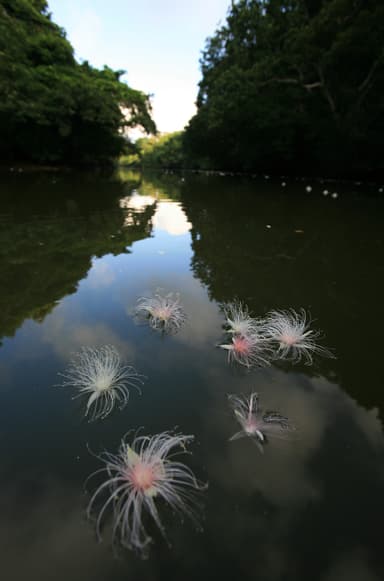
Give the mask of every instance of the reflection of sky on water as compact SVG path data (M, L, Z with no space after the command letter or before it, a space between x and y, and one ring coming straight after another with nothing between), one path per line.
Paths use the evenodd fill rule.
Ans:
M214 342L217 334L213 328L218 319L217 311L207 301L205 292L191 274L189 266L191 251L190 246L189 225L179 204L161 200L154 218L155 236L135 243L131 254L110 255L93 259L91 268L84 279L79 282L76 294L65 297L44 320L43 324L27 320L18 331L13 342L14 347L9 364L14 360L31 360L38 356L43 356L44 349L49 346L56 355L66 359L83 345L114 344L124 356L133 362L135 358L134 335L141 332L132 318L137 300L140 296L148 295L158 288L180 292L183 304L189 314L188 332L182 331L174 340L187 343L194 342L196 346L207 339ZM136 208L149 204L152 197L135 195L123 202L127 208L129 199L144 198L133 203ZM7 351L8 339L3 349Z
M220 542L234 559L240 552L244 557L243 568L250 571L256 558L263 573L262 579L289 579L306 578L326 580L335 578L336 572L340 572L340 579L356 578L356 571L361 572L363 581L376 579L371 557L378 549L379 541L377 537L384 505L376 496L383 487L383 455L384 445L382 428L375 409L367 411L350 398L336 385L323 378L310 378L300 374L269 370L248 378L237 389L238 393L248 393L255 388L260 391L262 404L269 409L278 409L297 425L298 432L290 441L270 441L263 456L249 438L229 443L228 438L237 429L236 422L228 417L228 406L222 393L216 389L210 408L206 410L202 441L210 486L216 490L216 498L211 499L211 532L220 531ZM301 572L295 566L301 561L304 568ZM356 553L350 550L351 543L356 547ZM244 546L253 547L248 554Z
M63 484L49 478L42 482L30 480L25 482L35 488L27 505L20 490L7 490L8 506L2 506L2 521L0 527L0 540L2 548L2 570L9 571L10 575L6 577L8 581L27 579L72 579L76 580L89 579L100 581L107 579L135 581L145 574L145 579L157 579L151 575L152 564L141 562L131 556L125 558L115 558L108 543L97 543L92 530L84 517L84 497L78 487L71 484ZM22 547L22 560L20 556L20 547Z
M203 467L202 475L210 482L205 499L207 512L204 532L200 535L166 515L167 529L174 545L171 553L160 543L148 563L141 564L129 553L121 561L114 559L107 542L97 546L90 524L85 523L84 514L87 498L81 495L82 483L89 472L98 467L86 451L84 441L75 450L81 455L70 485L59 485L50 476L63 479L62 471L74 470L75 457L74 443L68 442L71 451L59 473L48 457L46 466L37 456L35 468L42 473L35 483L28 476L24 485L38 489L38 494L29 494L26 502L20 490L21 504L17 495L3 488L2 496L7 499L8 509L3 513L0 536L7 550L4 565L11 567L19 546L23 546L24 560L17 563L18 580L29 569L47 579L56 566L61 563L59 579L66 579L66 575L79 580L91 574L93 579L103 579L103 575L118 575L145 574L145 579L163 579L154 572L158 550L166 551L168 565L192 581L196 572L204 575L216 559L223 559L229 563L224 579L230 579L241 560L241 576L246 579L254 579L254 564L256 559L265 579L302 578L294 568L294 561L303 559L307 550L315 560L319 551L324 557L318 565L321 575L312 577L327 581L336 579L376 581L368 540L381 520L381 506L369 498L370 491L382 485L382 471L379 467L383 446L382 429L375 410L367 411L351 399L337 386L322 378L310 378L297 373L287 374L274 369L237 377L233 384L225 381L227 369L220 361L213 361L213 369L204 383L203 374L198 378L203 385L180 384L181 400L173 403L174 421L191 396L191 389L199 409L190 409L198 441L194 448L196 459ZM236 424L229 412L226 397L227 384L241 393L257 384L264 404L271 409L279 408L298 426L298 437L286 442L271 442L262 456L250 440L227 442ZM158 381L149 381L148 390L161 389L165 398L167 371L160 366ZM135 422L148 424L150 417L135 401ZM65 563L68 550L77 562ZM178 375L178 365L176 360L171 370ZM102 426L105 432L111 428L111 423ZM99 436L96 441L105 443L105 438ZM63 455L54 446L52 453ZM312 569L307 562L306 576ZM293 572L291 577L286 577L287 570Z
M93 262L92 268L88 274L88 282L90 287L96 289L99 287L110 287L114 283L116 279L116 275L110 265L102 259Z
M332 448L339 447L343 450L344 460L356 460L356 444L367 453L367 461L375 462L376 454L382 453L384 443L381 423L378 418L376 409L368 411L361 407L336 385L323 378L311 378L295 373L287 374L274 369L263 373L263 377L258 382L256 373L246 379L240 393L249 393L251 388L257 388L260 394L260 402L264 409L280 410L296 427L298 431L286 440L272 440L266 445L264 456L259 457L258 450L251 441L245 440L227 443L222 452L226 457L214 457L209 463L214 469L214 476L221 486L248 494L255 490L260 491L273 504L282 506L306 502L308 498L321 498L321 488L320 479L310 476L310 460L332 441ZM232 432L227 429L230 423L235 431L237 422L228 420L227 405L222 394L217 392L214 407L217 413L214 427L212 427L212 417L206 418L207 431L216 433L216 437L227 441ZM328 466L324 465L325 471L329 470Z
M174 202L162 202L159 207L154 217L154 225L157 230L162 230L173 236L179 236L187 233L191 229L191 225L187 220L185 214L179 205Z
M152 196L146 195L140 195L134 190L131 195L124 197L119 200L119 206L124 209L144 210L146 208L155 204L157 199Z
M75 293L65 296L41 322L25 320L13 338L6 338L0 352L0 452L2 459L0 493L3 515L0 525L0 541L4 550L3 571L13 571L15 580L26 578L67 580L136 579L150 580L207 578L263 580L377 581L379 537L383 511L384 439L377 408L366 409L348 395L338 383L304 366L247 370L227 364L225 353L214 347L222 338L223 317L216 302L208 300L207 290L192 273L191 227L179 203L136 194L121 200L120 208L140 210L156 204L150 237L133 242L129 253L94 257L86 277L79 282ZM151 433L179 426L179 430L197 435L190 463L201 479L210 481L205 497L206 509L205 531L201 534L164 514L173 548L171 553L159 539L149 562L141 563L131 553L115 560L107 542L97 546L91 525L83 518L87 497L82 494L84 479L99 465L86 449L115 451L123 433L141 426ZM83 345L114 344L124 359L147 377L141 397L134 393L126 409L92 425L83 420L84 400L71 401L73 393L53 386L61 381L57 374L67 366L70 356ZM278 410L298 428L292 439L268 442L262 455L250 439L228 442L238 427L228 405L227 394L247 394L257 390L263 409ZM158 288L179 292L189 320L177 335L165 336L134 320L133 314L138 297L151 295ZM22 546L23 560L18 558Z
M163 231L174 236L179 236L185 234L191 229L191 225L187 220L186 216L179 204L173 201L163 200L158 201L156 197L145 195L141 195L136 192L132 195L121 199L119 204L121 208L128 211L125 223L129 225L133 223L129 210L143 211L150 206L156 206L156 211L153 220L153 226L158 232Z

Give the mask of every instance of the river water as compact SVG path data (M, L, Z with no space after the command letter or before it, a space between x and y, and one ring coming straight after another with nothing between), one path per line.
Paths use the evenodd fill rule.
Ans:
M7 581L189 580L202 579L276 581L376 581L383 578L382 524L384 516L384 442L382 420L384 405L382 358L384 318L384 198L373 185L222 175L169 174L143 176L123 169L111 177L90 174L9 172L1 174L0 241L0 504L1 578ZM101 526L102 543L97 540L94 520L85 513L95 485L85 479L102 465L97 456L105 450L115 454L124 435L141 428L140 434L155 434L168 430L196 437L180 458L208 488L199 491L202 531L186 518L183 523L163 501L155 499L167 536L168 544L146 514L144 523L153 540L147 558L111 542L112 507ZM312 328L322 330L321 344L332 350L335 358L314 357L313 365L276 360L269 366L252 368L228 363L227 352L216 346L225 342L223 304L237 298L247 305L253 315L260 318L273 309L305 309L313 319ZM70 361L84 347L98 347L112 344L125 362L145 376L141 395L132 388L128 406L94 422L85 417L87 397L73 398L77 390L60 385ZM229 441L239 428L228 402L228 394L247 395L257 391L261 407L283 413L295 429L284 439L272 439L258 447L250 437ZM159 291L178 293L188 320L177 333L160 333L135 317L138 300Z

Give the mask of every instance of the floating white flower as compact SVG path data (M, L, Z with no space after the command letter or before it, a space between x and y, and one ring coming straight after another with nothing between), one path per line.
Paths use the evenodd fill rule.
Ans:
M313 354L317 354L329 357L333 357L332 353L325 348L317 344L316 341L321 336L321 332L310 329L311 321L303 308L298 313L293 309L280 311L271 311L268 315L265 321L265 331L270 340L278 343L277 348L277 357L295 362L299 362L303 358L308 366L313 363Z
M144 525L145 512L149 513L165 538L165 532L157 508L157 502L163 500L181 517L187 515L198 525L197 514L198 504L197 491L206 488L198 482L190 468L180 462L172 460L177 453L185 453L185 447L194 437L164 432L153 436L136 436L131 445L123 439L117 456L106 452L99 458L105 463L105 468L97 471L91 477L101 472L105 472L106 478L93 495L88 505L88 516L91 515L97 499L104 496L104 500L99 511L96 523L97 537L101 539L101 527L105 513L109 507L113 508L113 540L128 548L138 550L144 557L151 539ZM173 450L181 447L179 452Z
M65 380L62 385L76 388L80 392L79 396L84 394L89 396L86 408L86 413L92 420L106 417L113 409L116 404L122 409L127 403L129 398L129 386L135 387L140 392L139 385L143 383L143 377L131 366L122 365L118 351L112 346L107 345L98 349L84 346L71 362L65 373L61 374Z
M256 331L251 332L246 335L233 335L231 343L218 345L221 348L227 350L229 362L235 361L238 363L247 367L269 365L271 356L269 341Z
M138 305L136 309L136 314L148 318L151 327L166 332L176 332L186 322L186 315L183 308L180 303L178 295L171 292L163 296L158 292L152 297L142 297L138 299Z
M224 304L223 310L226 318L226 322L229 328L227 332L237 335L247 336L247 335L258 332L259 325L258 321L250 316L248 307L238 300L234 300L234 301Z
M231 437L230 440L235 440L244 437L249 437L254 438L259 445L259 449L263 451L260 445L264 445L269 437L275 437L285 439L290 431L294 430L293 426L289 424L288 419L277 412L270 411L264 412L259 408L258 401L258 394L254 391L249 397L230 395L229 401L236 418L242 429Z

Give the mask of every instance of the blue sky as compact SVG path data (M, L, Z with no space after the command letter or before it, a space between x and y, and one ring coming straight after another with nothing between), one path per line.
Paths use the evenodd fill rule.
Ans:
M224 24L230 0L109 0L48 0L52 19L66 30L67 36L74 48L77 60L87 60L97 68L106 64L114 69L123 69L128 72L124 79L134 88L153 94L153 116L160 132L181 130L193 114L200 76L199 59L207 37L212 35L220 23Z

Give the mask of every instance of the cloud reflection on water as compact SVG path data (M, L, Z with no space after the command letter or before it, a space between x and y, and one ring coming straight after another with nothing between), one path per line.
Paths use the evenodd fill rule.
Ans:
M192 225L187 219L186 215L182 209L181 205L172 201L161 201L159 205L154 217L154 225L157 229L166 231L169 234L173 236L179 236L185 234L190 231Z
M145 573L145 580L157 579L151 575L151 568L131 557L128 567L126 560L116 558L109 544L97 543L92 525L85 519L84 496L81 492L81 487L57 482L51 478L41 481L34 480L28 477L28 485L35 490L27 500L20 489L2 490L2 498L7 498L7 504L2 507L2 517L0 525L0 541L2 548L1 570L5 573L7 581L19 581L26 579L68 581L81 581L88 579L103 581L108 578L119 580L134 581Z
M366 539L366 535L375 538L381 519L382 501L378 507L374 491L384 484L384 443L382 426L376 409L366 410L350 397L337 385L322 377L313 377L271 369L260 374L254 373L238 384L237 393L249 393L246 388L259 390L264 408L280 410L298 429L298 437L288 441L272 440L267 444L263 456L249 438L231 442L227 440L237 425L226 409L225 394L215 387L210 409L204 416L204 435L202 440L209 480L216 496L212 498L210 531L220 531L220 537L217 541L228 555L245 554L244 568L252 569L252 561L256 558L263 572L262 579L314 578L326 581L337 579L335 571L343 570L340 579L344 579L347 571L352 571L356 559L356 571L361 571L361 577L351 576L358 581L372 581L376 579L370 565L370 552L374 550ZM302 544L311 544L313 553L322 565L313 563L317 572L313 578L305 558L294 554ZM361 546L362 551L358 558L353 552L347 553L352 543ZM244 548L252 542L254 548L249 558ZM293 571L298 562L303 569L300 574Z
M121 337L113 328L113 327L101 322L94 323L82 321L80 312L75 314L71 304L62 302L55 311L54 315L47 318L42 331L42 341L50 346L58 356L65 360L82 347L87 346L99 347L103 345L114 345L122 357L127 359L130 363L134 361L136 350L133 341L129 341Z
M219 433L226 445L223 449L226 458L213 456L209 463L213 468L215 480L230 490L238 488L246 492L253 492L257 488L272 502L279 505L289 504L297 500L301 502L309 496L318 495L320 490L308 467L318 451L323 448L328 434L333 439L338 439L347 450L350 444L348 437L352 428L357 433L361 443L368 452L373 449L382 450L384 445L382 426L376 409L368 410L360 406L335 384L322 377L310 377L297 373L285 373L276 369L269 369L261 382L257 377L257 373L249 376L242 388L238 382L238 394L247 393L252 389L259 391L264 409L278 409L297 429L297 435L288 441L274 440L267 444L264 457L259 458L255 447L248 441L226 442L236 424L226 413L227 404L223 393L216 392L214 396L217 402L217 409L221 408L222 414L217 415L217 423L212 428L212 417L206 419L207 426ZM278 476L284 473L284 479Z
M38 579L87 579L183 579L210 578L273 581L308 579L319 581L377 581L374 559L380 560L383 505L384 436L377 408L366 410L360 403L379 375L366 362L379 362L374 340L364 345L346 332L351 319L364 321L364 333L373 338L363 293L362 300L340 266L347 255L361 258L353 263L353 273L371 268L376 255L352 246L356 237L348 237L348 254L334 231L333 245L329 241L329 211L324 216L326 238L319 251L321 271L309 267L317 253L309 248L307 258L299 253L295 264L279 258L280 247L302 244L292 233L287 214L296 220L297 205L292 198L284 203L280 226L272 229L277 237L268 243L264 218L273 211L274 197L256 199L258 206L247 205L235 221L239 198L234 190L232 206L194 192L184 204L194 222L193 251L190 247L189 222L180 206L160 197L131 195L121 207L125 212L103 230L102 219L86 222L93 235L70 290L49 294L49 307L35 322L28 320L12 339L7 339L0 354L4 401L0 443L4 446L3 467L11 466L15 486L22 481L23 464L29 461L40 472L60 473L60 485L52 483L38 497L22 499L2 485L0 497L10 508L1 515L0 538L4 551L2 566L6 579L31 577ZM192 460L202 472L201 477L209 480L205 534L195 536L174 523L169 531L176 541L172 552L156 546L147 569L138 569L130 553L122 567L112 559L109 547L97 545L90 529L83 521L82 482L66 487L65 478L73 476L73 464L65 465L67 453L87 440L91 432L97 447L116 444L123 431L143 425L151 432L177 426L197 436ZM233 299L235 291L245 297L257 314L266 312L271 304L312 301L328 327L341 328L337 362L309 368L277 366L249 372L227 364L224 354L214 347L221 339L223 318L215 300ZM80 424L66 394L49 389L71 355L85 345L99 346L112 343L129 363L148 376L142 396L103 425ZM263 456L250 440L227 441L237 428L227 403L227 393L247 394L259 391L263 407L281 411L298 429L292 440L268 442ZM162 337L146 328L133 325L131 311L140 295L158 288L179 292L190 321L173 337ZM335 277L340 290L328 302L327 287ZM273 258L266 260L253 256L254 248L260 248ZM81 227L74 248L90 235ZM73 272L72 262L61 261L64 275ZM345 393L356 382L359 401ZM318 225L307 217L305 222L317 233ZM38 271L34 280L52 282ZM125 218L138 229L123 228ZM339 233L340 216L331 219ZM369 401L380 402L380 389ZM20 321L26 317L32 310L22 309ZM68 230L66 222L62 225L63 239ZM126 233L115 243L118 232ZM76 255L71 245L67 254Z
M102 260L94 260L91 270L88 272L87 281L91 289L95 289L99 288L108 287L112 285L116 279L116 275L110 265L106 261Z

